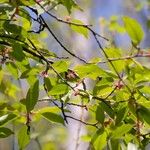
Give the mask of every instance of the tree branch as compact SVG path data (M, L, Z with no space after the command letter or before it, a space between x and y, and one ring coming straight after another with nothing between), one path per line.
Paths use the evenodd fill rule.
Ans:
M85 63L87 63L85 60L74 54L67 49L60 41L53 32L47 24L41 14L40 16L41 20L43 21L44 25L53 37L62 48L68 53L72 56Z

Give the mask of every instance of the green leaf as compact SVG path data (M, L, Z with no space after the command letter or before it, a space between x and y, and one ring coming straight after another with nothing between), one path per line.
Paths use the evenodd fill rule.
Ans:
M122 119L123 121L124 119L127 114L128 110L126 104L125 106L122 106L121 109L120 107L118 111L117 109L116 120L115 122L116 126L120 123L121 123Z
M82 141L85 142L90 142L91 140L91 136L89 135L82 135L81 138Z
M100 62L101 62L101 58L99 57L96 57L92 58L89 62L89 63L93 63L96 64Z
M71 25L71 29L76 32L82 34L84 37L88 38L88 29L84 27L81 26ZM72 22L77 24L84 25L82 21L78 20L72 20Z
M115 138L120 138L125 134L129 132L133 127L133 125L129 124L124 124L118 127L114 130L113 129L112 138L117 139Z
M39 52L46 57L50 57L49 58L51 57L54 58L58 56L53 52L46 49L41 48L40 47Z
M14 78L18 79L18 70L17 66L13 63L12 62L8 62L7 64L6 62L6 66L9 73L10 72Z
M42 108L36 112L43 114L42 113L52 112L50 113L61 113L61 112L60 108L56 107L57 106L49 107L50 106Z
M30 137L28 133L27 135L27 126L23 126L19 131L17 137L18 135L18 138L19 150L23 150L29 143L30 141Z
M40 71L36 68L29 68L23 72L20 77L22 79L27 78L31 76L36 76L39 72Z
M117 16L111 16L110 20L109 23L110 21L109 26L109 30L112 31L116 31L120 33L125 33L125 28L119 24L118 19L120 18Z
M144 121L150 125L150 109L147 108L143 106L140 106L139 110L138 111L142 119L144 119Z
M58 84L54 86L49 92L50 95L59 95L66 94L68 91L69 90L67 85L65 84Z
M109 47L111 48L105 48L105 52L109 58L116 59L114 58L118 59L116 58L124 57L122 56L123 50L122 49L113 47ZM126 63L126 61L124 60L116 60L118 61L114 61L110 62L114 65L115 69L119 72L121 72L125 69ZM110 63L108 63L108 64L112 71L114 71L114 69Z
M9 122L13 120L18 116L14 114L6 114L0 117L0 126L4 125L4 124Z
M94 64L85 64L87 65L82 65L76 66L74 70L75 70L75 72L82 78L86 78L84 77L90 78L94 80L96 80L97 77L105 75L105 73L101 68Z
M75 0L57 0L64 5L67 9L69 14L70 14L73 7L77 8L78 9L82 10L77 4Z
M19 37L24 37L24 38L28 36L28 35L27 31L23 28L21 27L23 26L19 26L15 24L11 24L7 22L9 21L6 21L3 25L5 30L10 33L12 33L18 36Z
M7 0L1 0L0 3L7 3L9 1Z
M14 134L14 132L9 129L4 127L0 127L0 138L5 138L11 135L12 134Z
M94 148L94 150L103 150L105 147L107 143L107 134L103 129L99 129L93 137L91 141Z
M121 150L120 143L119 139L111 139L110 141L110 145L109 145L111 150Z
M36 104L38 100L39 94L39 82L37 79L34 84L30 86L30 87L27 93L26 100L26 106L27 112L29 112L34 109L34 107Z
M50 91L52 89L52 85L50 79L48 78L44 78L44 83L48 91Z
M39 72L40 71L36 68L29 68L23 72L20 77L22 79L27 78L32 76L36 76Z
M133 44L136 45L137 45L142 41L144 36L144 32L141 26L135 19L125 16L123 18L124 25L127 32L131 39Z
M115 114L113 108L110 107L109 104L110 103L106 102L104 103L103 101L101 104L101 106L106 113L112 118L114 118ZM108 104L109 105L105 104L108 103Z
M25 56L25 54L23 52L22 45L20 43L14 42L12 45L13 51L11 52L11 56L17 60L17 61L21 61L24 60Z
M52 64L52 65L57 72L60 73L67 71L69 67L69 62L60 60L61 61L58 61Z
M15 64L16 64L18 68L21 73L27 70L27 69L31 69L30 66L28 59L26 59L28 58L24 59L21 61L16 61ZM20 76L20 78L21 78L21 77Z
M101 97L105 97L110 94L113 90L112 86L107 85L103 85L101 86L95 86L93 90L93 95L100 96Z
M99 105L96 110L96 120L100 122L102 125L104 122L105 117L104 112L101 106Z
M21 4L26 6L30 6L36 3L35 0L30 0L26 1L24 0L20 0Z
M25 18L27 22L27 24L30 23L31 25L32 21L32 20L30 16L30 12L26 10L27 9L23 7L19 7L19 11L17 15L18 15L22 18L20 19ZM23 23L22 26L24 26ZM33 1L34 1L35 0L33 0Z
M104 132L104 128L101 128L97 130L92 137L91 142L92 143L96 142L95 141L98 137L100 135Z
M114 79L111 77L104 77L96 83L96 86L106 86L107 85L108 86L112 86L113 82L114 84Z
M64 119L59 115L55 113L49 112L44 112L46 113L41 113L43 114L41 115L49 121L63 124L64 126Z

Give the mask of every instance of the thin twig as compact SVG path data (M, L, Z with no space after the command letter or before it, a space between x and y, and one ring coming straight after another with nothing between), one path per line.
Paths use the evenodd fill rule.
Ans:
M99 123L93 123L95 124L85 122L79 119L75 118L71 116L66 116L66 117L80 122L86 125L96 127L94 128L98 128L97 124Z
M150 54L146 53L147 54L138 54L130 56L128 56L117 58L107 58L107 60L105 61L101 61L98 63L107 63L111 61L115 61L124 60L136 58L140 58L144 57L142 58L146 57L150 57Z
M61 109L64 120L68 125L68 121L64 110L64 104L62 100L61 103Z
M99 41L95 33L92 31L92 33L99 47L102 51L110 64L114 70L118 77L127 88L129 92L132 92L128 85L125 83L119 74L117 70L112 62L112 61L109 60L108 58L109 58L107 54Z
M57 17L45 9L41 4L37 2L37 3L44 11L45 12L50 16L59 22L70 25L79 26L80 28L80 26L85 28L89 30L89 31L93 33L94 31L94 34L106 40L107 41L109 41L109 39L97 33L92 29L90 27L93 25L81 24L75 23L68 21L63 20Z
M85 63L87 63L87 61L81 58L68 50L60 41L56 36L54 33L47 24L41 14L40 17L42 20L44 24L44 25L53 37L62 48L68 53L72 56Z

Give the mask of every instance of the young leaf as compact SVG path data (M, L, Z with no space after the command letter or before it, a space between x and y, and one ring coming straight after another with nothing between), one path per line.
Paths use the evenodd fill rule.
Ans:
M81 34L85 37L88 38L88 29L84 27L81 26L71 25L71 29L76 32ZM83 25L83 22L79 20L72 20L72 22L78 24Z
M93 95L94 95L102 97L107 97L105 96L109 95L109 92L110 94L113 89L112 86L104 85L101 86L95 86L93 90Z
M80 65L75 67L75 71L81 78L85 78L86 77L90 78L94 80L99 76L105 75L105 73L101 68L94 64L88 64L84 65Z
M86 142L90 142L91 140L91 136L87 135L83 135L82 137L81 135L81 141Z
M13 131L12 131L9 129L4 127L0 127L0 138L5 138L11 135L12 134L14 134Z
M94 143L98 137L100 135L104 133L104 128L101 128L97 130L92 137L91 142L92 143Z
M105 48L105 52L109 58L115 58L113 59L123 57L123 50L119 48L111 47L109 48ZM112 61L112 63L117 71L118 72L122 72L125 68L126 65L126 61L124 60L119 60L115 61ZM114 71L114 69L110 63L108 63L108 64L112 71Z
M27 93L26 100L26 108L28 112L29 112L34 109L34 107L36 104L38 99L39 93L39 82L37 79L34 84L30 86L30 87Z
M131 39L133 44L136 45L138 45L142 40L144 36L144 32L141 26L138 22L138 21L135 20L135 19L125 16L123 18L124 25L127 32Z
M29 144L30 140L30 136L31 135L27 134L27 126L23 126L19 131L17 137L18 135L18 139L19 149L22 150Z
M92 142L93 146L95 150L103 150L105 147L107 143L107 133L105 131L99 130L98 130L94 136L91 142Z
M63 61L61 60L59 61L58 61L52 64L52 65L58 73L61 73L67 71L69 67L69 63L67 61Z
M36 76L39 72L40 71L36 68L29 68L23 72L20 77L22 79L27 78L31 76Z
M109 26L109 30L112 31L116 31L120 33L125 33L125 28L119 24L118 19L120 18L117 16L113 16L115 15L111 16L110 20L109 23L110 21L108 28Z
M41 114L43 115L42 116L48 120L49 121L50 121L63 124L64 126L64 119L59 115L55 113L49 112L45 112Z
M67 8L69 15L71 13L71 9L74 7L80 10L82 10L77 4L75 0L58 0L61 4L62 2L62 6L63 5Z
M49 107L45 107L38 110L38 114L39 112L41 114L46 112L47 114L47 112L54 113L61 113L61 110L57 107L55 106L51 107L47 106Z
M124 124L120 126L115 129L112 134L112 138L116 138L115 139L117 138L121 138L123 135L127 133L132 129L133 125L129 124Z
M61 95L67 93L68 91L69 90L67 85L65 84L58 84L54 86L49 92L50 95Z
M13 63L12 62L8 62L7 64L6 62L6 66L9 73L10 72L16 80L17 78L18 80L18 70L17 66Z

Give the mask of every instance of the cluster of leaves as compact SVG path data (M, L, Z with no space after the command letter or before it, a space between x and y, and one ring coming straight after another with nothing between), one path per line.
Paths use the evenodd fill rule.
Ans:
M0 138L4 138L13 134L17 135L20 149L24 149L28 145L31 140L30 134L32 133L32 124L40 122L41 119L45 119L52 123L60 124L63 126L68 123L69 118L80 122L86 125L89 130L87 135L82 136L82 140L90 143L91 148L98 150L106 148L115 149L121 149L128 146L130 142L142 148L146 146L149 142L149 133L148 129L150 124L150 89L149 85L150 75L150 69L145 65L137 61L142 57L149 57L150 53L140 49L139 44L143 40L144 34L140 24L134 19L126 16L122 18L123 28L130 38L132 47L129 53L125 53L122 49L112 46L105 48L100 44L100 37L107 40L92 29L90 25L84 25L80 20L66 21L56 17L47 10L58 5L63 5L67 10L69 14L73 8L81 9L74 0L41 0L37 1L31 0L14 0L12 3L7 0L2 0L0 4L0 51L1 57L0 80L0 90L1 94L0 111ZM72 52L67 48L63 44L57 37L45 20L41 10L48 15L56 20L57 23L69 25L72 30L88 38L90 32L94 37L99 49L104 54L102 59L96 57L91 60L87 61ZM46 29L48 31L60 46L64 50L69 54L66 58L57 56L53 51L44 48L39 36ZM72 117L71 111L68 106L80 107L88 111L89 117L87 121ZM82 62L70 69L71 59L67 59L70 55ZM22 95L23 87L19 88L23 81L25 81L24 86L28 86L28 90L26 96ZM94 86L88 90L86 86L86 79L90 79ZM51 105L43 107L38 106L39 102L41 103L48 100ZM12 131L10 124L13 124L19 128L18 132ZM34 22L38 23L39 27L38 31L33 30L33 26ZM79 88L81 84L84 88ZM74 97L79 100L74 101ZM43 97L47 97L45 100Z

